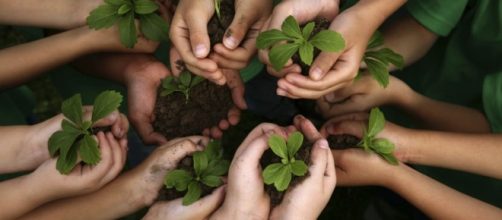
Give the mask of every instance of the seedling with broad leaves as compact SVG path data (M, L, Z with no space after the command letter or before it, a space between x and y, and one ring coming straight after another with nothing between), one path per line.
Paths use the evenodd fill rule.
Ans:
M98 95L94 101L91 120L87 121L83 119L83 110L82 106L81 95L77 94L63 102L61 109L65 118L62 122L62 130L55 132L49 139L48 146L51 157L59 156L57 160L56 167L59 172L63 174L68 174L77 164L77 159L79 155L84 164L96 165L101 159L98 142L92 137L93 133L93 127L97 121L105 117L117 109L120 105L122 101L122 95L114 91L105 91Z
M193 87L199 84L205 80L204 78L196 75L191 74L189 71L185 70L180 73L180 75L178 78L171 76L166 77L163 81L162 84L163 89L160 94L162 96L166 96L171 94L175 92L179 92L184 94L186 99L187 103L190 97L190 92Z
M294 132L286 140L280 136L276 135L272 135L268 140L268 146L272 149L273 153L281 158L281 163L274 163L269 165L263 170L262 175L265 184L269 185L273 184L277 191L281 192L287 189L291 181L293 176L303 176L307 173L308 167L304 161L295 157L302 145L304 137L300 132Z
M309 66L311 65L314 57L314 47L325 52L339 52L345 48L345 42L342 36L337 32L329 30L323 30L313 36L311 36L315 26L315 22L311 22L305 25L305 26L302 30L293 16L289 16L282 24L281 30L274 29L260 33L257 39L257 48L262 49L270 49L269 54L269 59L273 67L276 71L280 71L291 57L298 52L302 62Z
M393 154L395 147L393 143L386 139L382 138L376 138L376 135L381 132L384 128L386 120L383 113L377 108L373 108L370 113L369 121L367 130L364 131L364 134L362 139L358 146L363 148L364 150L369 152L371 151L376 153L379 155L389 163L393 165L398 165L399 163Z
M187 191L182 200L183 205L187 206L197 201L201 197L203 185L213 188L220 186L223 184L221 177L227 173L229 168L230 162L227 160L223 159L223 150L219 141L211 140L205 150L194 153L192 158L193 160L193 170L177 169L170 172L166 175L164 182L167 189L171 189L173 188L180 192Z
M96 30L110 27L117 23L118 25L120 35L120 39L123 45L128 48L133 48L137 41L137 37L135 19L139 19L139 29L145 38L154 41L168 41L168 36L169 26L163 18L156 13L160 7L152 0L105 0L104 4L93 10L87 18L87 23L89 27Z

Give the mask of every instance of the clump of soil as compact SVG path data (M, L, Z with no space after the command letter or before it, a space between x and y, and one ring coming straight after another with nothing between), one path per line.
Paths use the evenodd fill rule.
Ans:
M270 196L271 206L276 206L280 204L287 190L281 192L277 191L273 184L269 185L265 185L265 189L266 193ZM308 166L310 163L310 154L313 144L305 141L296 155L296 159L304 161ZM265 169L269 164L276 163L281 163L281 159L270 150L267 150L263 155L260 162L262 169ZM289 185L288 189L294 187L301 182L310 175L307 171L306 175L301 177L293 175L292 179Z
M323 30L325 30L329 28L330 24L329 20L328 20L324 18L318 18L313 21L314 23L315 21L315 25L311 35L311 37L315 36L318 33ZM299 53L295 53L292 58L293 62L300 65L302 69L302 74L304 75L308 75L310 66L309 66L302 62L300 58ZM314 60L319 55L321 51L318 49L314 47ZM305 25L304 25L300 27L303 29Z
M335 149L340 150L352 148L357 147L360 141L360 139L354 136L350 135L332 135L328 136L327 140L331 149Z
M227 29L233 21L235 12L234 0L222 0L220 6L220 13L221 17L219 18L217 17L216 12L210 20L208 24L208 32L210 36L210 42L212 46L222 41L223 38ZM226 34L230 34L231 30L230 32Z
M105 127L96 127L92 128L92 134L95 135L101 131L104 133L109 132L111 132L112 128L111 126L107 126Z

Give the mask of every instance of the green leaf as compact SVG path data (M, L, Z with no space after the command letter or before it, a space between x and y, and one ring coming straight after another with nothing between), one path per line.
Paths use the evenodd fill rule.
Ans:
M195 152L193 155L194 169L197 176L200 176L206 169L208 165L208 161L207 154L204 152Z
M217 187L223 184L223 182L219 176L214 176L210 175L208 176L204 176L201 180L201 182L210 187Z
M386 65L383 63L379 61L372 59L364 59L365 64L366 62L367 68L368 70L375 80L384 88L388 87L389 79L389 73Z
M394 151L395 147L393 143L386 139L374 139L372 142L371 147L377 152L381 154L390 154Z
M117 11L118 16L119 15L123 15L131 11L132 7L131 4L124 4L122 5L121 5Z
M287 140L287 147L289 158L294 158L294 156L300 148L302 146L304 138L303 134L297 131L289 135L288 139Z
M309 42L306 42L300 46L299 51L300 58L302 62L309 66L312 64L314 53L314 49L313 45Z
M173 76L169 76L165 77L162 81L162 85L165 89L167 85L168 86L169 86L173 84L174 78Z
M92 118L92 122L93 124L97 122L99 120L105 117L114 111L117 110L120 105L122 101L122 95L118 92L110 90L101 93L95 98L93 107Z
M105 0L104 2L108 4L116 6L120 6L129 2L125 0Z
M184 88L188 88L190 86L191 78L192 78L191 73L187 71L184 71L180 74L179 79L180 83L186 87Z
M70 173L77 163L77 149L76 144L74 144L66 151L68 152L62 152L57 160L56 164L56 168L60 173L65 175Z
M117 13L118 7L119 6L107 5L106 4L100 6L92 11L86 20L89 27L89 28L93 29L97 29L108 28L114 25L117 21L119 17Z
M168 41L169 39L169 26L167 22L160 16L154 13L153 14L143 15L140 16L140 29L141 31L147 39L155 41Z
M221 10L220 12L221 6L221 0L214 0L214 5L215 11L217 15L217 17L220 21L221 19Z
M257 39L256 45L258 49L266 49L282 41L292 40L290 36L285 35L282 31L275 29L273 29L260 33Z
M277 190L277 191L281 192L287 189L291 181L292 177L290 166L286 165L287 166L282 166L277 173L277 177L274 183L274 185Z
M401 55L396 53L392 50L388 48L384 48L374 51L369 51L365 53L365 57L372 58L377 60L385 64L386 66L390 63L397 67L398 68L402 68L404 65L404 59Z
M382 131L385 125L385 119L384 114L378 109L380 108L372 108L370 112L368 128L367 136L371 137L375 137L378 133Z
M322 51L327 52L338 52L344 49L345 47L345 42L343 38L339 33L329 30L322 30L314 36L313 36L309 42L314 46Z
M281 28L284 33L285 34L290 37L296 38L298 39L302 39L303 37L302 33L300 29L299 25L294 17L290 15L291 16L288 16L282 24L282 26Z
M160 94L160 96L164 97L165 96L169 95L178 90L174 89L164 89Z
M84 121L82 124L82 130L86 131L86 129L87 131L90 127L91 129L92 123L91 121Z
M133 48L137 41L136 28L134 20L134 12L131 11L119 19L119 30L121 43L126 47L129 48Z
M177 169L179 170L174 170L168 173L165 178L164 181L164 185L169 189L175 187L176 190L181 192L187 190L189 184L193 179L193 177L191 173L185 170Z
M98 144L95 139L91 136L86 134L82 138L77 145L78 145L79 153L82 160L84 162L87 164L96 165L101 159L100 152L98 146Z
M380 156L384 159L390 164L395 165L399 165L399 162L396 157L392 154L380 154Z
M204 81L206 79L200 76L196 75L197 76L192 77L192 81L190 85L191 89L192 88L197 85Z
M71 147L71 146L75 141L79 135L80 134L76 134L63 131L58 131L51 135L51 136L48 141L48 147L51 157L54 157L59 150L63 149L67 149Z
M228 171L229 170L230 162L227 160L216 160L218 161L213 161L210 163L209 164L207 168L204 172L204 175L208 175L221 176L225 175Z
M136 0L134 3L135 9L134 9L136 14L144 15L146 14L150 14L154 12L159 9L159 6L154 2L150 0Z
M384 39L383 40L383 35L378 31L376 31L372 36L369 42L368 43L367 49L373 49L383 45Z
M294 162L290 164L292 173L296 176L303 176L307 173L308 167L303 160L295 160Z
M77 94L64 101L63 102L61 107L63 115L68 119L78 126L82 126L82 113L83 115L82 108L81 94Z
M221 141L212 139L214 140L210 140L205 149L204 148L204 153L205 151L207 155L209 160L217 160L221 158L222 156L222 154Z
M314 22L310 22L303 28L302 33L304 39L307 40L309 39L315 26L315 23Z
M278 45L272 48L269 52L269 59L273 66L273 67L276 71L280 71L291 57L297 52L300 46L299 44L281 44L283 45Z
M83 134L85 130L86 129L80 129L76 127L73 123L66 119L64 119L61 124L63 131L67 132L65 133L70 133L76 135ZM85 122L84 123L85 125Z
M199 199L202 191L200 186L198 182L192 180L188 186L188 190L184 197L183 196L182 204L185 206L187 206L193 203Z
M268 144L269 146L276 155L284 159L288 160L288 151L286 143L284 139L280 136L273 134L268 140Z
M285 165L281 163L274 163L269 165L263 170L262 175L263 179L265 184L269 185L275 182L277 177L278 177L278 173L281 169Z

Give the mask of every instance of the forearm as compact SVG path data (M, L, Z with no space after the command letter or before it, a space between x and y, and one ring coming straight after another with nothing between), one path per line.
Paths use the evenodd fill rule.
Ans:
M24 0L20 1L0 0L0 23L19 26L29 26L60 29L69 29L85 25L85 20L90 11L99 5L103 0Z
M399 194L431 218L436 219L502 219L502 211L498 208L456 191L410 168L403 164L401 164L399 169L393 177L394 179L389 188Z
M342 13L352 14L358 19L362 21L361 23L365 25L365 27L361 27L361 31L369 31L369 35L371 35L387 18L404 4L407 0L380 0L376 1L372 0L361 0L356 4ZM355 28L353 27L347 27L350 28Z

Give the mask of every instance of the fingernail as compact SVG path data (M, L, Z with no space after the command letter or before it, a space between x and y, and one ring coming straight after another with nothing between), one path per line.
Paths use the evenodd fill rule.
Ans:
M199 58L201 58L205 57L207 52L207 48L203 45L197 45L195 49L195 56Z
M329 149L329 145L326 139L322 139L318 141L318 146L321 148L325 149Z
M237 46L237 42L235 38L231 36L226 38L225 38L223 43L224 43L225 46L229 49L235 49Z
M334 102L335 98L336 98L334 92L330 93L329 93L325 95L325 100L329 102Z
M311 75L312 79L316 80L320 80L322 77L322 70L320 68L316 67L311 71Z
M278 90L277 88L277 95L282 96L286 96L286 92L283 90L279 88Z

